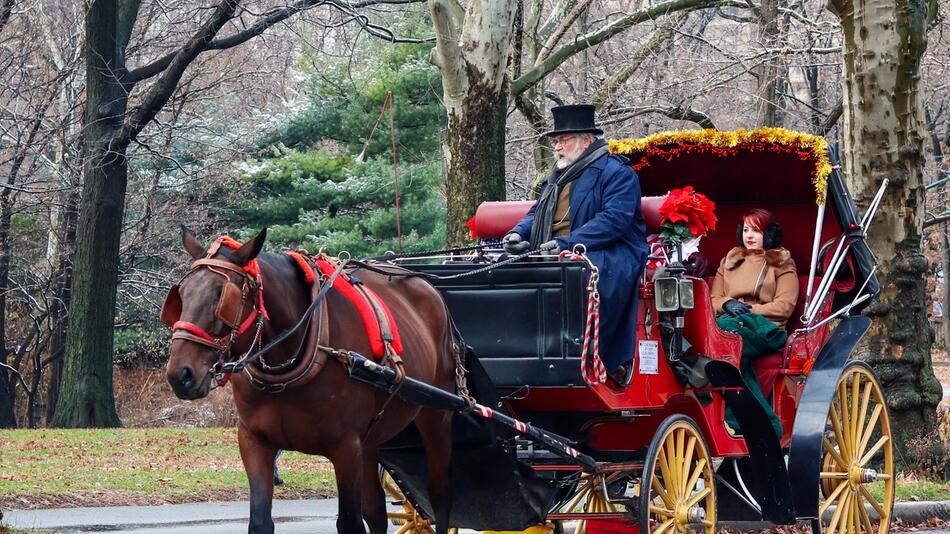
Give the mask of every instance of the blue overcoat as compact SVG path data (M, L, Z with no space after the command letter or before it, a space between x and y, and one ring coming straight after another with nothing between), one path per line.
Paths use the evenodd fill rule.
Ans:
M561 250L572 250L577 243L585 244L589 259L599 268L600 278L598 286L601 297L600 352L607 371L611 372L618 366L633 359L636 345L637 304L639 279L648 254L645 222L641 209L641 190L637 174L622 156L606 155L590 164L573 183L570 195L570 235L556 238ZM512 230L527 238L535 218L536 202L526 215Z

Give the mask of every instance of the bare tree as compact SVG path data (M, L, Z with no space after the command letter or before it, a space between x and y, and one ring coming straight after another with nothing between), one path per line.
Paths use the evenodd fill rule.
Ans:
M114 336L113 329L121 233L128 178L128 149L174 95L185 73L201 54L212 51L232 49L257 37L273 26L315 6L326 5L345 13L348 20L358 22L364 31L396 40L394 35L354 13L355 8L395 2L399 0L368 0L357 3L321 0L297 0L292 4L269 9L252 9L237 0L223 0L193 10L175 33L191 28L185 41L170 45L166 54L152 48L149 53L160 52L132 69L127 57L130 40L140 15L141 0L93 0L87 9L85 25L86 97L82 135L83 167L83 189L76 232L77 242L72 282L66 364L63 375L63 385L53 424L66 427L111 426L120 424L113 404L111 367ZM142 83L153 78L151 84L143 88ZM130 94L138 97L130 103Z

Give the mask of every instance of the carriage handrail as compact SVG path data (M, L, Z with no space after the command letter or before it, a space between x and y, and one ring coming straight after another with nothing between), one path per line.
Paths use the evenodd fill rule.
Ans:
M884 179L863 217L859 226L855 231L846 231L840 236L838 244L830 262L829 270L824 275L813 301L808 301L804 316L806 325L813 321L818 310L819 303L823 301L845 257L851 246L852 240L848 238L855 237L856 231L862 239L866 238L869 224L880 205L889 180ZM846 308L848 309L854 306L856 301ZM862 288L869 282L869 276ZM809 289L812 282L809 278Z
M826 201L818 205L818 211L816 221L816 228L814 238L806 292L805 305L806 310L809 308L813 294L813 287L817 264L817 258L820 245L821 234L823 227Z
M823 277L816 292L814 300L809 303L804 314L804 324L810 324L817 312L819 307L819 303L823 302L838 271L850 247L849 233L843 233L838 239L838 243L829 265L828 269L823 275Z
M885 178L867 210L863 218L862 218L860 230L862 231L862 236L866 237L869 225L879 206L882 201L884 192L889 182L889 180Z

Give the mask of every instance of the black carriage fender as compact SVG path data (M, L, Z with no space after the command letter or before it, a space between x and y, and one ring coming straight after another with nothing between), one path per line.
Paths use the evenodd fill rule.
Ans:
M871 320L864 316L851 316L842 321L822 348L808 377L797 411L793 428L789 456L789 473L796 514L801 519L817 517L819 480L822 452L822 438L826 428L827 417L837 383L855 347L871 326Z

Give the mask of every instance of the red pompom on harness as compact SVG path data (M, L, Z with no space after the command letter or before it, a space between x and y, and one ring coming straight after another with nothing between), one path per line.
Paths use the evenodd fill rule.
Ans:
M373 306L362 292L356 289L348 276L344 273L337 277L332 286L342 293L355 307L362 321L372 348L373 356L378 359L386 355L386 343L389 342L392 349L397 355L402 353L403 347L397 326L391 311L384 301L370 288L362 283L362 288L368 297L375 300L377 308L382 309L391 328L391 340L384 339L383 332ZM308 260L302 254L288 251L287 255L294 259L303 273L307 282L311 284L315 282L315 276ZM336 265L318 255L312 259L326 279L331 276L335 270Z

